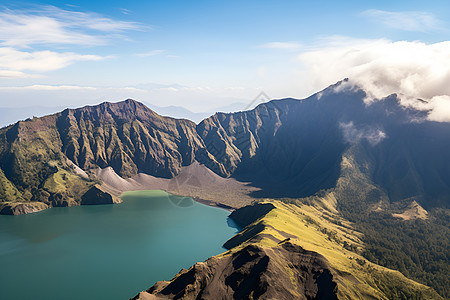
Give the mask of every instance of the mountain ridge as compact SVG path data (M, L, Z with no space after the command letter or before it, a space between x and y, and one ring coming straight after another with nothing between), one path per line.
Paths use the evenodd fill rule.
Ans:
M6 200L11 201L16 191L35 193L41 186L23 174L30 170L22 170L19 166L38 164L34 171L44 177L53 172L51 167L38 161L57 161L60 167L70 168L63 160L64 156L86 172L90 169L112 167L117 174L126 178L142 173L164 178L172 178L180 172L182 166L187 166L197 161L222 177L231 177L243 182L248 182L261 190L253 192L252 197L306 197L335 186L341 171L340 164L344 151L354 144L361 144L374 167L370 175L376 185L386 192L391 202L416 197L420 205L426 208L449 205L450 181L441 170L450 170L450 165L443 165L432 158L438 156L442 162L450 161L450 156L439 150L450 146L446 136L450 127L448 123L425 121L426 113L402 106L395 94L367 106L363 100L366 95L361 89L343 89L337 92L343 81L305 99L300 100L289 98L262 103L252 110L233 113L217 113L197 124L188 120L160 116L141 103L131 99L115 103L105 102L98 105L66 110L46 117L29 119L1 129L0 167L3 180L12 184ZM26 155L35 154L34 161L20 157L24 161L17 162L19 151ZM397 147L399 151L391 151L392 147ZM414 147L403 147L411 143ZM410 172L405 173L400 169L406 169ZM32 143L31 150L25 150ZM32 199L28 193L27 200ZM392 184L399 181L403 184Z

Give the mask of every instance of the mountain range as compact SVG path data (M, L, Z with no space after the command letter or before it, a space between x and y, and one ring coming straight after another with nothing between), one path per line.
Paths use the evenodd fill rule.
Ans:
M230 113L216 113L197 124L188 120L160 116L139 102L130 99L116 103L107 103L75 109L67 109L53 115L21 121L0 130L0 214L17 214L37 211L48 207L121 202L98 175L98 171L110 167L116 175L125 179L144 174L166 179L177 178L187 166L198 164L219 176L253 188L246 195L257 200L277 199L285 202L318 205L353 222L363 224L359 216L380 212L384 217L431 222L434 211L444 211L447 217L450 204L450 130L450 123L429 121L426 112L403 106L398 96L394 94L369 104L364 101L367 95L361 88L346 88L346 81L342 81L306 99L282 99L260 104L252 110ZM307 253L293 245L284 243L280 252L286 257L286 252ZM247 257L263 252L267 254L267 249L246 248ZM316 257L322 269L329 269L320 256ZM231 207L238 208L247 205L236 200ZM221 199L212 195L208 200L221 203ZM442 288L441 295L448 293L448 289ZM238 258L236 252L230 262ZM443 273L440 269L431 274Z
M425 208L449 207L450 181L450 152L444 150L450 147L449 131L450 124L427 121L425 112L403 107L395 95L369 105L362 102L366 94L361 90L349 90L337 93L334 86L303 100L289 99L277 100L262 104L252 110L234 113L217 113L197 124L187 120L159 116L142 104L131 99L117 103L107 103L75 109L68 109L53 115L21 121L0 130L0 172L3 182L2 201L34 200L37 192L44 189L45 182L61 168L70 168L72 163L86 171L111 166L117 174L126 178L141 173L167 178L177 175L183 167L197 161L222 177L232 177L261 188L254 197L306 197L335 186L340 175L342 158L349 150L358 148L358 164L367 166L370 179L379 192L377 196L371 195L371 201L384 200L391 202L414 199Z

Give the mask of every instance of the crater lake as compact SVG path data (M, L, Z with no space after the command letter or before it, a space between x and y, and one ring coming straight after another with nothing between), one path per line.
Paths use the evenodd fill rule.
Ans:
M168 280L183 268L187 268L199 261L205 261L208 257L224 252L223 243L239 231L233 221L228 218L229 212L225 210L200 204L187 197L173 196L161 190L127 192L121 195L123 203L111 205L82 206L61 208L53 208L33 214L14 216L0 216L0 298L9 300L38 299L128 299L160 280Z

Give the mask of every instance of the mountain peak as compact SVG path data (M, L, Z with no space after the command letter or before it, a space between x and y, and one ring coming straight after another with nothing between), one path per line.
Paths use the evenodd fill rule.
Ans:
M119 102L104 102L97 105L89 106L85 106L81 108L71 109L64 110L61 114L64 115L73 115L76 119L82 118L86 120L95 120L100 121L111 120L118 120L129 121L138 120L142 122L150 122L159 118L160 116L143 104L133 99L127 99Z
M150 111L154 113L152 110L142 103L133 99L129 98L128 99L116 102L104 102L98 105L97 105L93 107L102 106L107 106L116 108L120 109L137 111L138 110L145 110Z

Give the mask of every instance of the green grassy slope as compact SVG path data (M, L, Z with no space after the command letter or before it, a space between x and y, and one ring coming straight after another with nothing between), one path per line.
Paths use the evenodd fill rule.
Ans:
M357 230L363 234L361 238L366 246L359 253L372 262L400 271L407 277L432 287L444 297L450 297L450 280L448 276L450 269L448 247L450 243L450 215L448 209L433 209L428 212L428 219L424 220L420 219L406 221L393 217L393 212L398 212L400 208L410 204L414 199L407 199L402 202L392 203L385 191L372 181L372 174L376 168L374 160L367 152L363 145L353 145L344 153L341 164L341 174L335 188L317 194L316 196L301 200L302 204L313 201L325 203L324 199L333 198L337 209L342 217L352 222Z
M360 253L365 247L361 240L362 235L354 230L349 223L319 206L299 205L288 204L277 201L270 201L276 208L263 217L249 225L242 234L254 227L262 227L261 231L253 236L249 235L248 240L225 255L229 255L248 244L255 244L267 247L278 247L280 242L289 237L291 243L296 244L307 250L314 251L324 256L335 271L338 283L338 295L340 299L442 299L439 295L430 288L413 281L407 278L399 272L388 269L367 261ZM335 221L340 221L342 225L337 225Z

